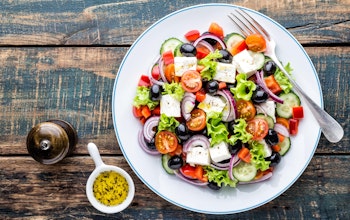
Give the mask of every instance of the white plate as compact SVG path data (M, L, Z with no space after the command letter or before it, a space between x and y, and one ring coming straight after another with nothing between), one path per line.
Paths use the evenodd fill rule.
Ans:
M132 115L132 101L135 95L137 85L140 75L146 73L158 54L161 43L169 37L176 37L182 39L186 32L193 29L197 29L203 32L207 30L211 22L218 22L224 29L225 33L238 32L226 15L238 6L223 4L204 4L182 9L165 16L148 28L145 32L141 34L128 51L120 66L115 82L112 101L112 112L115 131L121 150L130 166L139 178L155 193L166 200L180 207L197 212L211 214L228 214L246 211L260 206L272 200L287 190L300 176L308 165L316 149L320 136L320 130L309 109L305 106L305 118L301 121L298 136L292 139L292 147L274 171L274 176L269 180L261 183L248 185L241 185L236 188L226 188L219 191L213 191L206 187L203 188L186 183L173 176L166 174L161 166L161 157L148 155L139 147L137 134L141 126L138 120ZM323 105L321 88L317 74L310 59L302 47L288 31L272 19L256 11L245 8L239 7L247 12L262 24L271 34L277 43L277 54L283 63L290 62L294 70L293 74L299 85L307 90L310 97L321 106Z

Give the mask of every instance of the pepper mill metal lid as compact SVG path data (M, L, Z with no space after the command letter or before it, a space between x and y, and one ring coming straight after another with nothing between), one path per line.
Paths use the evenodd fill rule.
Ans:
M31 129L27 136L27 149L30 155L37 161L43 164L52 164L56 163L60 161L72 152L74 148L77 143L77 135L76 131L72 125L62 120L50 120L38 124Z

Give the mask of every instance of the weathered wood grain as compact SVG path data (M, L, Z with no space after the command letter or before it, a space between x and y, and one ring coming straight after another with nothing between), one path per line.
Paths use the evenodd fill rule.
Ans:
M45 1L40 0L20 1L5 0L0 2L0 45L125 45L129 45L150 25L167 14L188 6L213 2L208 0L176 1L164 1L141 0L135 1L96 0L60 1L49 0ZM221 3L234 4L254 9L263 13L285 26L303 44L317 44L348 43L350 38L349 34L350 28L350 4L348 0L323 1L319 0L315 1L304 0L300 1L264 1L256 0L250 1L234 0L232 1L215 1Z
M196 213L179 208L162 199L147 188L132 172L122 157L103 157L105 163L120 166L131 173L136 185L136 194L130 208L118 214L104 216L103 218L136 219L184 219L295 219L302 218L307 219L346 219L350 217L349 201L350 197L350 178L348 173L350 169L349 156L315 156L304 173L290 189L274 200L262 206L251 211L232 215L220 216L207 215ZM20 157L6 158L0 157L0 211L2 218L22 218L27 216L33 218L39 217L48 218L91 219L101 217L101 214L90 205L85 195L85 184L94 167L92 159L88 157L81 157L67 158L54 166L45 166L40 164L28 157ZM26 167L30 167L29 171Z
M76 150L75 154L87 154L85 147L88 141L93 141L100 146L101 153L120 154L114 132L111 111L111 103L114 81L120 63L128 48L124 47L30 47L26 48L0 48L0 121L1 125L0 134L0 155L26 154L25 139L28 132L37 123L54 118L58 118L69 121L76 127L80 141ZM343 140L336 144L331 144L322 137L317 152L322 153L333 152L342 153L349 152L350 147L349 140L349 102L345 97L349 97L349 63L350 47L307 47L306 49L316 67L323 90L325 109L338 120L344 126L345 134Z

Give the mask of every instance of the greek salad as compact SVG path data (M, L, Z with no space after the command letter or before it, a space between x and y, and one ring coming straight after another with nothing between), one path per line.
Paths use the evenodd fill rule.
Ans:
M298 134L299 122L304 116L299 97L292 90L292 85L270 58L264 55L266 48L266 41L261 35L253 34L245 37L238 33L225 33L223 29L219 24L212 22L204 32L195 29L189 31L179 38L174 36L167 39L160 45L159 56L155 62L150 64L150 68L147 74L141 75L137 86L132 109L134 115L143 125L138 134L138 140L141 147L147 153L161 157L162 164L160 164L169 175L174 175L189 183L201 186L207 186L211 189L218 190L224 187L235 187L239 184L243 184L260 182L271 177L275 168L291 147L291 136ZM293 72L289 63L284 66L288 72Z

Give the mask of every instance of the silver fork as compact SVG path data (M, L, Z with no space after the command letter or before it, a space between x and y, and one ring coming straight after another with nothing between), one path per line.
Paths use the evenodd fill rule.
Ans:
M315 103L301 88L290 76L284 68L277 57L275 51L276 44L267 31L255 20L247 13L243 10L237 8L234 12L227 15L240 30L245 36L256 33L261 35L265 38L266 42L266 48L265 55L271 58L281 70L289 80L293 86L293 90L301 97L308 106L318 123L324 135L330 142L334 143L339 142L342 138L344 134L343 129L339 123L333 118L324 110Z

